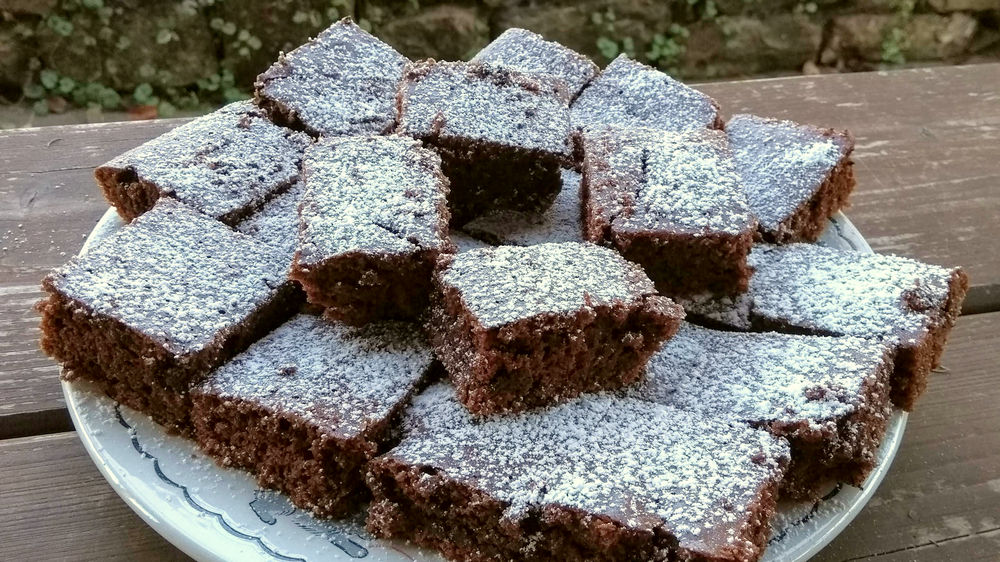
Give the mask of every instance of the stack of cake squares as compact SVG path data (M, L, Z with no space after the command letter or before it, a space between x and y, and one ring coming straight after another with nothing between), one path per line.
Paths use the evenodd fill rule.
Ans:
M96 170L96 182L127 225L43 280L42 348L61 362L66 380L80 379L198 444L222 465L242 468L320 517L343 517L366 509L369 530L378 537L406 539L456 560L756 560L763 554L778 498L815 499L831 481L861 485L872 469L893 408L912 410L940 356L969 284L963 270L813 244L855 187L850 133L750 115L723 117L715 100L622 54L602 70L584 56L526 30L509 29L468 62L411 61L345 18L276 62L257 79L254 100L228 105L119 156Z

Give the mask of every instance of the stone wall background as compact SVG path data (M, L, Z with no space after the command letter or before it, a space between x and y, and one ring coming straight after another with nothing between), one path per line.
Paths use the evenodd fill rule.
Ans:
M31 103L37 113L58 112L74 106L129 110L146 116L169 115L179 109L194 109L248 96L254 78L283 50L289 50L337 19L348 15L411 58L467 59L507 27L524 27L583 52L602 65L622 51L684 79L713 79L782 73L855 71L909 64L956 63L986 59L1000 60L1000 0L587 0L575 2L564 0L242 0L0 0L0 103Z

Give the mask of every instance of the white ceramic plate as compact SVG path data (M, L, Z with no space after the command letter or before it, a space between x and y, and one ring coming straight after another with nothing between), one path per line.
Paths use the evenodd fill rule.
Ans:
M258 488L254 480L244 472L221 468L202 454L192 442L166 433L149 418L116 403L84 382L63 383L63 389L73 420L84 445L100 471L123 500L154 529L187 554L199 560L313 560L342 561L360 557L387 562L408 560L439 561L441 557L405 544L375 539L365 532L360 518L349 521L318 520L291 505L282 494ZM893 416L878 456L878 464L861 489L846 485L834 485L822 499L814 503L781 503L769 545L763 561L804 561L828 544L862 509L887 472L901 441L907 414L897 411ZM821 238L820 244L871 252L870 247L844 215L838 214ZM122 223L113 210L108 211L87 239L82 252L118 229Z

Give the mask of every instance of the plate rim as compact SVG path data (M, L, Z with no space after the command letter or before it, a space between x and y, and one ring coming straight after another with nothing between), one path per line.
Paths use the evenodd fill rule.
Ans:
M155 516L161 509L154 502L148 501L131 486L126 478L119 478L102 454L102 449L95 441L96 433L82 420L77 392L87 392L60 378L62 390L75 430L88 454L104 478L120 498L151 528L180 550L196 560L224 561L229 559L225 554L211 548L211 543L204 544L192 539L182 526ZM899 420L894 424L892 420L880 448L880 456L884 454L885 462L878 464L860 488L860 492L833 525L812 537L808 548L792 553L795 561L807 560L822 550L851 523L869 502L891 468L905 433L908 413L894 408L893 418ZM81 255L124 224L114 208L110 206L88 235L77 255ZM844 214L838 211L830 220L830 226L836 229L836 234L856 251L874 253L869 244ZM856 240L844 234L845 227L857 233ZM809 518L823 499L817 501L805 519ZM258 546L257 550L266 555Z

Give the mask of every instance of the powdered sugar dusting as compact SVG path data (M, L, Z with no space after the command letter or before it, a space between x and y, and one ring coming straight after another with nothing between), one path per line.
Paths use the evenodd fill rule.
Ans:
M749 511L763 489L780 480L789 453L787 443L764 432L718 419L702 418L666 406L608 395L584 397L550 409L514 416L463 422L457 418L427 418L425 428L410 433L389 455L409 464L434 467L445 475L471 485L510 505L505 516L516 521L545 506L556 505L607 516L630 528L646 531L661 528L677 537L681 547L705 554L731 549L750 559L755 548L739 536L760 522L750 520Z
M622 54L612 61L580 94L572 105L572 121L574 126L581 129L598 130L608 126L633 127L644 127L679 132L714 127L718 118L718 108L711 98L646 65L633 60Z
M844 133L825 133L821 130L787 121L760 118L750 115L734 115L726 125L726 132L731 144L738 170L744 181L751 207L764 230L776 231L781 223L791 216L814 195L833 169L848 155L852 143Z
M492 143L512 148L541 151L569 158L571 148L568 97L563 85L535 79L507 69L482 63L435 62L429 61L409 66L400 93L401 112L398 132L417 137Z
M756 318L786 323L798 328L833 334L898 338L904 342L921 336L940 319L948 296L952 270L901 257L840 250L808 244L793 244L785 246L759 245L751 251L747 263L756 270L747 293L735 301L721 302L707 296L682 303L692 312L744 329L750 328Z
M177 354L195 353L206 347L268 302L286 279L287 264L283 257L245 235L234 231L217 221L170 199L161 199L154 207L81 256L75 258L49 276L54 288L96 312L113 318L161 343L168 350Z
M585 145L586 157L584 168L590 189L596 194L591 198L603 206L611 201L610 208L604 209L615 231L629 231L666 230L697 235L719 233L738 235L752 229L754 225L741 180L736 170L723 132L708 130L679 134L649 129L630 129L610 128L602 132L586 135Z
M725 416L760 426L774 422L790 424L826 425L835 431L838 420L866 407L864 392L866 384L880 384L880 373L885 373L889 358L885 345L872 340L854 337L828 337L765 333L747 333L716 331L685 323L649 362L645 381L625 392L630 396L663 404L704 415Z
M293 186L264 205L259 212L246 219L237 225L237 230L247 234L285 256L290 267L296 249L298 232L298 205L304 191L304 184L298 180Z
M403 254L425 249L438 249L447 244L446 180L440 171L440 157L413 139L394 136L344 137L321 140L307 152L304 170L306 190L301 203L298 264L314 264L346 252L359 251Z
M542 314L563 314L589 307L632 301L655 293L655 287L639 266L627 261L613 250L586 243L547 243L528 247L506 246L473 250L456 255L447 268L438 273L441 284L458 290L466 307L484 328L497 327L522 319Z
M584 242L581 220L580 174L565 168L562 172L562 188L552 205L545 212L537 213L503 210L493 212L475 219L465 224L462 228L471 235L495 244L527 246L549 242Z
M510 27L477 54L471 61L476 62L483 62L507 67L524 73L557 78L565 82L571 98L576 96L599 72L599 68L588 58L556 42L546 40L541 36L528 30Z
M330 434L347 439L363 434L371 425L383 423L414 390L430 368L433 358L416 325L398 322L373 323L363 328L352 328L311 315L298 315L211 374L195 391L217 396L248 401L275 413L296 415L321 426Z
M407 59L392 48L360 28L346 18L333 24L311 41L282 56L272 67L259 76L255 85L257 98L263 102L274 102L289 109L306 130L315 135L330 136L388 132L394 125L396 117L395 93Z
M102 166L117 169L133 169L139 179L155 184L162 194L171 196L200 211L217 218L227 219L254 209L275 193L297 179L303 152L311 140L306 136L272 124L261 111L248 102L237 102L185 124L115 158Z

